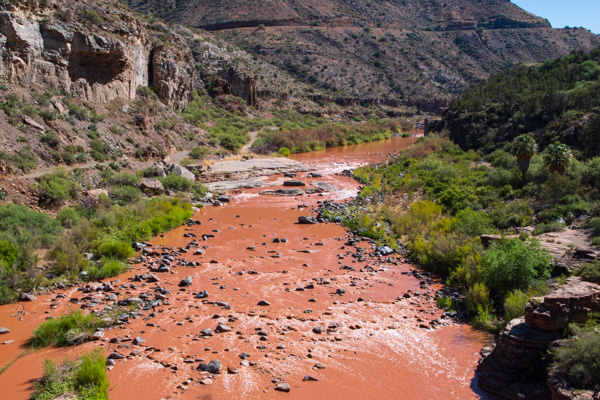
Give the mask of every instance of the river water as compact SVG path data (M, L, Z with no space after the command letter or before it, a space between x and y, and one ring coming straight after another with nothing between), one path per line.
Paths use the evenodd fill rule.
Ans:
M258 195L259 189L236 191L231 202L222 207L206 207L194 215L201 225L181 227L150 241L160 251L178 251L178 259L200 263L196 268L172 264L171 273L156 274L161 281L154 283L131 282L132 276L148 272L148 262L134 266L132 271L112 280L119 300L145 293L154 298L156 285L169 289L165 304L144 312L126 324L107 330L102 340L67 349L45 349L16 357L25 349L32 330L48 316L56 316L81 306L68 300L85 296L75 288L38 297L36 302L0 306L0 325L11 330L0 341L11 343L0 345L0 367L12 363L0 377L0 399L26 399L31 395L34 380L41 377L44 358L67 359L97 347L126 356L109 371L110 399L265 399L284 398L307 399L473 399L482 398L474 376L480 349L489 340L488 336L443 318L432 297L440 282L421 289L420 280L406 274L414 268L398 255L391 260L366 257L361 263L351 256L360 248L365 256L372 251L372 244L365 240L347 246L348 234L337 224L298 225L298 217L314 215L310 209L323 200L344 201L357 194L358 183L337 173L345 169L385 160L386 154L398 152L413 143L415 139L395 138L384 141L293 156L323 174L323 178L308 178L305 171L296 178L308 183L322 181L339 187L335 192L292 197ZM223 367L220 375L214 376L195 370L199 363L218 359ZM202 256L177 250L194 240L206 248ZM93 291L89 295L102 301L94 309L99 310L111 305L105 292ZM290 393L275 391L276 383L289 383ZM179 281L192 275L192 286L179 289ZM226 325L231 331L214 334L218 324ZM135 346L130 339L141 336L146 342ZM199 300L193 294L206 290L209 296ZM267 178L272 183L283 183L281 175ZM201 331L208 328L214 336L201 336ZM432 329L431 320L441 322ZM322 328L322 333L315 333L316 326ZM270 305L257 305L263 299Z

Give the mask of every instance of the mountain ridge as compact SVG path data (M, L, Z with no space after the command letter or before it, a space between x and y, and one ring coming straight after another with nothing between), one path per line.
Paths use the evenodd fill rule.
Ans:
M553 29L548 21L525 11L509 1L503 0L480 1L472 0L445 2L440 0L398 1L371 1L361 0L350 2L340 0L318 1L272 0L265 3L243 2L236 0L183 1L127 0L129 6L141 12L157 14L169 21L211 31L219 38L253 55L255 59L284 71L310 87L305 94L340 100L338 105L360 99L373 99L371 103L415 105L429 104L447 105L449 100L463 92L470 83L475 83L516 64L541 62L566 55L573 51L589 51L600 45L600 37L584 29Z

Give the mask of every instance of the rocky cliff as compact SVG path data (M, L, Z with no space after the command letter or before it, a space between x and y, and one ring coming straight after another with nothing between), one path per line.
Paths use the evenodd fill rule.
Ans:
M548 381L547 369L551 360L548 356L548 351L552 343L562 338L563 334L569 323L581 323L586 321L590 313L600 312L600 285L582 281L578 278L570 278L567 283L543 298L532 298L526 307L526 316L513 320L502 333L494 350L482 360L478 368L480 386L497 398L506 399L564 399L565 394L560 394L560 379L554 377Z
M437 101L440 105L463 91L468 84L487 78L490 74L520 63L538 62L562 56L574 50L589 50L600 45L600 38L584 29L552 29L547 21L528 13L507 0L457 0L453 1L431 0L380 2L361 0L350 2L339 0L315 1L272 0L268 3L233 0L184 1L126 0L130 6L143 12L159 14L169 20L212 31L217 36L254 55L257 59L275 66L309 86L309 94L337 103L358 103L364 99L371 99L370 104L394 103L414 107L430 106ZM280 98L281 93L301 97L293 87L269 94Z
M0 5L0 81L23 86L39 85L52 87L60 92L85 101L106 103L118 98L132 100L136 98L137 88L151 86L161 101L177 110L183 109L191 98L194 90L204 86L203 77L219 76L227 81L229 93L246 99L250 105L256 105L256 81L231 62L232 57L241 58L239 54L232 56L217 46L200 38L191 31L181 28L177 32L158 22L150 23L142 20L116 3L106 7L99 3L87 2L78 3L72 11L59 11L64 4L58 0L51 0L47 7L31 9L25 6ZM201 46L205 51L190 51ZM211 51L206 51L210 45Z

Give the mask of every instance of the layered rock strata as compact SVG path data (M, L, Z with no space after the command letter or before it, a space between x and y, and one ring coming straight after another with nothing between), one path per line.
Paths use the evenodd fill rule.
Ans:
M562 399L554 378L548 381L546 372L549 364L548 350L551 344L562 337L565 329L569 323L581 323L586 321L590 313L600 312L600 285L582 281L578 278L570 278L566 284L543 298L532 298L526 306L526 316L511 321L501 335L493 352L483 359L478 368L480 386L496 398L505 399Z

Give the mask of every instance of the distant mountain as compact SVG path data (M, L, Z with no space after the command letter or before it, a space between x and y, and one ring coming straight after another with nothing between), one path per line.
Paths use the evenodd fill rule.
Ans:
M126 0L129 6L142 12L158 14L170 21L212 31L222 38L254 55L256 59L272 64L313 87L313 99L351 104L357 99L368 105L372 103L416 105L425 108L447 105L448 100L464 91L468 84L487 78L491 73L503 70L515 64L539 62L562 56L576 50L588 51L600 45L600 37L584 29L552 29L548 21L528 13L507 0L395 0L391 1L295 0L244 1L232 0Z

